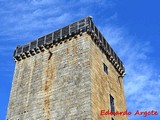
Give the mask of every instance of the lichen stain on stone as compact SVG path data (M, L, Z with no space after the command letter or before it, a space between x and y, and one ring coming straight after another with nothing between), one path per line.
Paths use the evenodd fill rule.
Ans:
M37 65L37 60L35 58L34 67Z
M54 75L53 64L52 66L51 64L50 73L50 79L52 82Z
M45 108L49 108L50 106L49 96L48 98L47 96L44 102L45 106Z
M46 120L50 120L51 119L51 115L50 111L51 113L50 108L50 98L51 94L49 92L52 88L53 84L54 74L54 70L52 62L49 60L48 59L47 66L46 75L46 79L44 89L44 93L45 91L46 96L44 100L44 107L42 109L44 113L45 111L45 116L46 114L45 119Z
M45 82L45 86L44 91L48 93L52 86L54 76L54 72L53 68L54 70L52 63L51 64L49 60L48 63L48 67L46 71L46 75L47 79Z
M72 59L72 64L75 66L78 64L77 57L76 53L77 55L77 49L73 40L72 45L72 56L73 54Z
M49 90L51 82L47 80L46 82L45 80L45 90L44 88L45 92L49 92Z
M45 120L50 120L51 119L51 115L50 111L51 113L50 108L50 103L49 96L47 96L44 101L44 106L43 111L47 114L45 116Z
M76 47L74 41L72 43L72 53L75 54L76 54Z
M69 50L70 49L66 48L66 54L69 54Z

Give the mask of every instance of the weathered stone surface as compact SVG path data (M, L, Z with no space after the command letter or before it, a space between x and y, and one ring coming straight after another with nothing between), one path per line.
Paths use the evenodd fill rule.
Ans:
M14 76L11 93L10 100L8 107L7 118L5 119L12 120L65 120L63 119L70 120L82 120L91 119L100 120L98 119L110 120L112 116L100 116L100 110L106 110L110 108L109 94L112 94L115 99L115 109L119 111L124 111L126 108L122 80L120 86L118 79L119 74L105 56L96 45L91 38L91 36L84 32L83 35L76 38L73 37L72 39L52 47L45 51L20 61L17 61L16 64ZM108 76L103 70L103 62L108 66ZM127 117L121 116L115 116L116 120L127 120ZM53 54L50 57L50 51Z
M126 110L126 106L124 94L123 82L118 80L118 76L120 76L120 75L106 57L106 56L97 46L93 41L90 46L91 46L90 50L91 60L90 59L91 67L90 73L91 79L91 100L92 112L92 116L93 120L111 120L111 117L115 119L116 120L126 120L128 119L126 115L106 115L100 116L100 111L103 110L110 110L110 94L114 97L115 107L115 111L117 111L122 112ZM104 62L106 66L107 64L108 69L108 73L107 75L104 71L103 64ZM122 79L121 77L120 79Z

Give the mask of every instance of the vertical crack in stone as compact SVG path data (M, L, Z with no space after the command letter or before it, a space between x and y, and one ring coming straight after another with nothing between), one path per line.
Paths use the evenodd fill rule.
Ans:
M50 60L53 54L49 49L49 54L50 54L48 58L48 60Z

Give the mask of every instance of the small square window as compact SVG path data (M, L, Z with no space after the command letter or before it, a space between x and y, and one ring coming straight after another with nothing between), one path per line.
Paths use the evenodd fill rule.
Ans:
M104 71L107 75L108 73L108 68L103 62Z

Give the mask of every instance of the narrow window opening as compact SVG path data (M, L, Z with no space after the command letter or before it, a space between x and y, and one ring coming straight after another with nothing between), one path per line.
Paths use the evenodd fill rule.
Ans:
M110 94L110 104L111 112L115 112L114 99Z
M107 75L108 73L108 68L103 62L104 71Z

